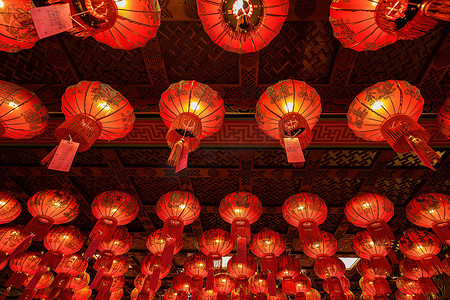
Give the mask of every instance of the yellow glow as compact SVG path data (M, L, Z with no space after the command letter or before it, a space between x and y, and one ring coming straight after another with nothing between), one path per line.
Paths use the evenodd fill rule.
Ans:
M199 263L199 266L202 267L203 267L204 264L203 263Z
M111 212L113 212L113 213L117 211L117 208L113 208L112 210L111 208Z
M115 245L119 245L121 243L119 241L115 241L114 243Z
M191 102L190 105L190 109L195 112L198 108L199 110L199 103L197 102Z
M259 282L263 282L263 280L261 279L259 279Z
M424 247L422 245L418 245L417 247L418 249L422 249Z
M374 110L378 110L382 108L383 106L383 102L379 101L377 101L373 103L371 108Z
M13 108L17 108L19 106L17 104L13 102L9 102L9 106Z
M98 107L99 107L105 110L109 110L112 108L105 102L103 102L99 104Z
M233 11L234 15L238 15L239 11L239 10L243 9L243 0L236 0L236 1L233 6Z
M374 242L372 241L369 243L372 247L374 244Z
M185 284L185 287L188 288L189 286L189 284Z
M237 213L240 213L242 211L239 209L235 209L236 214Z
M269 245L269 244L273 243L269 240L266 240L265 243Z
M2 201L0 201L0 205L5 205L6 203Z
M286 111L287 112L292 112L294 107L294 103L293 102L289 102L285 104L284 108Z
M241 268L244 266L242 264L238 264L238 267Z
M118 8L124 8L126 5L126 0L116 0L116 4Z
M181 209L185 209L186 205L183 204L179 206Z
M313 246L317 248L321 246L319 245L321 244L317 243Z
M68 239L69 238L66 234L65 236L64 234L63 239Z
M219 239L218 239L214 242L219 243L222 241Z
M55 205L54 206L60 207L61 205L61 204L57 202L53 204Z
M434 213L435 211L436 210L433 209L429 210L429 213ZM1 203L0 202L0 204L1 204Z
M304 210L304 206L300 206L296 209L299 210Z
M225 277L224 279L223 277L222 282L224 282L225 284L226 280Z
M375 1L373 0L372 3L372 4L375 8L378 4L378 1Z
M3 1L0 0L0 8L4 7L4 5Z
M370 207L370 204L366 202L367 203L362 204L363 207L366 208Z

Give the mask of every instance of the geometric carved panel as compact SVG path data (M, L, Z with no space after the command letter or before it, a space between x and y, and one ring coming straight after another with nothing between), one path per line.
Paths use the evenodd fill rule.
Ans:
M320 167L342 167L346 166L359 167L370 167L378 151L354 150L331 150L325 152L321 160Z
M357 178L316 178L313 185L312 189L312 193L316 194L323 199L328 206L344 206L346 202L352 198L358 191L361 184L361 180Z
M387 168L404 167L412 167L416 166L417 167L419 165L425 167L418 156L414 153L396 153L396 154L393 158L388 164ZM442 158L445 153L445 151L436 151L437 154ZM436 166L438 163L434 162L433 161L432 166Z
M393 202L395 206L405 206L408 202L411 196L415 195L417 189L422 181L421 179L399 178L379 178L374 186L377 193L381 194L389 198Z

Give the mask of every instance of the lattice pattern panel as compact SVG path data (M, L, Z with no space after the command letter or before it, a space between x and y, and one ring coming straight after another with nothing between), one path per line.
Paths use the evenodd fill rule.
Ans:
M75 166L82 166L103 167L107 167L108 165L100 149L89 149L89 151L82 152L77 154L72 165Z
M252 193L258 197L262 203L263 207L272 206L281 206L288 197L300 191L300 185L301 179L299 178L282 179L282 178L273 179L263 178L259 178L258 180L254 180L254 183Z
M276 150L258 151L254 151L254 168L292 168L292 164L289 164L286 157L286 153L283 149L281 150ZM307 161L308 150L305 150L304 153L305 158Z
M19 149L3 149L0 152L0 164L6 166L16 166L35 165L39 165L40 160L34 151L22 149L18 148Z
M323 198L327 206L344 206L347 201L357 193L361 185L361 180L356 178L316 178L313 184L312 190L311 192L316 194L322 198Z
M345 216L344 214L332 214L328 213L327 218L324 223L319 226L320 230L328 232L334 234L338 228L339 225Z
M128 224L126 226L130 232L146 232L146 230L142 223L139 219L140 218L137 218Z
M170 148L157 150L155 149L151 150L143 149L126 149L116 150L116 151L120 158L124 167L167 167L167 160L170 154Z
M221 218L219 213L206 213L202 212L200 215L201 224L202 224L203 231L206 231L215 228L220 228L229 231L231 230L231 226L230 224L226 222Z
M260 231L265 228L269 228L280 233L281 234L286 234L288 230L290 225L285 221L282 214L280 213L264 213L266 214L262 214L258 221L251 225L252 233L256 234Z
M84 231L90 232L95 225L95 221L92 221L88 216L88 214L92 216L91 210L87 211L80 210L80 211L75 221L76 222L76 226L80 228L83 232ZM129 231L132 231L128 226L127 227Z
M155 228L158 229L163 227L164 223L158 216L155 212L147 212L147 214L152 222Z
M432 192L441 193L450 194L450 178L449 180L445 180L442 184L435 186L435 187Z
M189 154L189 168L203 168L207 167L212 168L239 168L239 154L237 151L213 150L197 150Z
M173 177L155 178L147 177L131 177L131 180L141 200L144 205L155 205L158 199L164 194L171 191L180 189L180 186L178 182L177 178Z
M71 175L70 179L77 189L83 194L87 201L92 202L95 197L99 194L106 191L116 190L120 187L119 183L115 177L111 176L93 177L95 176L81 176L73 177Z
M414 195L415 195L423 180L421 179L395 178L381 178L376 181L375 188L376 192L388 197L396 206L405 206Z
M415 167L420 166L425 167L419 158L415 153L396 153L392 160L388 163L387 167L389 168L402 167ZM442 158L446 152L444 151L436 151L437 154ZM439 163L433 162L432 165L435 166L439 165Z
M221 200L227 195L232 192L239 190L239 180L235 178L197 178L191 179L194 194L198 199L201 205L219 205Z
M341 150L343 151L335 150L331 150L325 152L320 162L320 167L370 167L372 164L377 154L377 151L351 150Z
M60 189L66 186L66 176L11 176L12 180L14 181L30 196L34 195L36 192L47 189Z

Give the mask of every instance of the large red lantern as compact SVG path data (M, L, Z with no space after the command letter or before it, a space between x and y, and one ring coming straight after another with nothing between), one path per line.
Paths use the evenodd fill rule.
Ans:
M201 209L198 199L191 193L187 191L171 191L161 196L157 202L155 210L158 216L164 223L161 235L165 240L166 244L164 248L162 262L165 265L171 265L175 247L182 241L182 234L184 226L186 226L192 223L199 217Z
M325 265L325 269L323 269L319 272L318 266L316 263L314 266L314 270L317 276L327 282L327 286L331 288L333 292L331 296L333 297L342 298L344 294L344 292L342 288L339 280L344 274L346 270L345 266L342 260L334 256L330 256L328 260ZM308 299L308 295L307 296Z
M92 294L92 290L88 287L90 286L87 286L82 289L75 291L72 297L72 300L86 300L90 298Z
M380 276L384 276L388 275L392 273L392 269L389 263L385 257L388 253L385 245L380 244L376 244L372 239L367 231L358 232L353 238L352 243L353 249L358 256L362 258L370 261L370 265L375 273Z
M175 275L172 281L172 286L177 295L176 296L176 300L187 300L188 298L188 294L191 293L191 279L186 273L182 272Z
M235 287L235 278L229 274L227 273L219 273L214 276L214 290L217 294L217 300L228 300L228 298L227 294L231 293Z
M97 34L93 35L94 39L111 47L116 49L129 50L140 47L144 47L149 40L154 38L160 25L161 9L157 0L133 1L127 1L116 1L117 9L118 13L117 20L112 27L107 30Z
M233 247L233 244L229 233L221 229L211 229L204 232L201 237L199 241L199 249L203 254L207 255L208 261L208 271L206 285L206 290L212 290L214 283L214 268L215 270L214 261L221 261L222 257L230 253Z
M80 255L76 254L64 256L61 261L55 269L55 272L58 274L53 282L52 286L53 290L49 296L54 297L61 292L60 300L70 300L71 294L71 290L70 283L72 279L81 274L86 270L87 266L87 260ZM78 288L79 289L83 288L85 285L83 285ZM88 277L87 284L89 281L89 275L86 273Z
M441 133L449 139L450 139L450 99L449 97L441 108L437 119L437 120Z
M322 285L323 289L335 299L345 299L345 293L349 291L351 286L351 284L349 280L344 276L343 276L339 278L340 285L343 292L338 292L334 290L332 286L329 286L329 281L326 280L322 282Z
M104 270L101 276L96 276L100 273L99 270L100 270L98 265L94 264L94 268L98 272L91 283L90 288L98 290L97 299L102 299L107 293L111 292L111 288L113 285L117 277L119 277L126 273L129 265L126 257L122 256L115 256L115 257L111 266L109 269Z
M161 236L162 230L163 229L158 229L148 236L146 243L146 245L149 251L154 254L162 254L164 249L166 245L166 240ZM173 253L174 255L178 253L181 249L183 245L182 239L175 245Z
M210 1L202 0L197 0L198 12L204 28L206 32L213 42L228 51L239 53L257 52L269 44L279 33L288 14L289 6L289 1L283 0L278 0L267 3L261 0L237 0L233 1L217 0Z
M276 273L276 277L282 280L282 288L284 293L288 295L295 294L294 278L298 276L301 268L300 264L296 258L292 256L285 254L281 254L277 259L278 268L278 272Z
M148 298L153 293L158 289L159 280L167 276L170 271L170 265L166 265L162 263L162 255L153 255L149 254L143 259L141 263L141 270L142 274L146 275L146 277L140 292L140 296L144 299Z
M375 288L382 293L386 294L391 293L391 288L390 290L389 284L385 277L387 276L387 274L383 275L378 275L372 267L370 261L365 259L360 259L357 264L356 268L359 274L369 280L372 281Z
M110 141L125 137L132 130L135 119L134 111L130 103L117 91L113 89L108 85L97 81L82 81L75 85L68 87L62 98L62 111L67 119L55 129L55 136L59 142L62 140L73 141L79 144L77 151L82 152L87 151L97 139ZM42 164L50 163L58 147L57 147L42 160Z
M403 293L405 294L412 295L418 295L422 294L422 289L418 281L410 279L404 276L401 276L397 278L396 283L397 288Z
M305 300L307 299L306 294L311 288L311 280L304 274L300 273L294 280L295 296L295 300Z
M256 295L256 300L267 300L268 288L269 284L268 283L267 275L261 274L256 274L249 279L249 288L252 293Z
M359 284L362 290L369 295L373 296L373 300L387 300L388 298L386 293L377 289L376 286L373 281L364 277L362 277L359 282Z
M25 289L21 294L18 299L20 300L24 300L28 299L32 300L33 298L36 294L39 289L42 289L46 288L50 286L54 280L54 276L52 272L47 271L42 275L34 288L30 288L29 285L32 280L33 276L34 275L29 275L23 284L25 288Z
M432 228L436 235L440 238L441 242L450 246L450 196L438 193L425 193L414 198L406 207L406 215L409 220L416 225L427 228Z
M405 258L400 261L399 268L403 275L410 279L418 281L423 293L425 294L436 293L439 291L435 285L431 277L437 273L431 273L424 269L420 261L414 260L407 258Z
M21 206L19 202L10 192L0 191L0 224L3 224L11 222L17 218L20 214L22 210Z
M314 194L308 193L298 193L288 198L283 204L282 209L284 219L291 225L297 227L302 244L308 243L313 244L320 241L321 237L320 231L318 225L322 224L326 220L327 214L327 208L323 199Z
M261 231L257 234L252 237L249 247L253 254L261 258L262 272L268 276L269 292L270 296L276 296L275 275L278 271L277 257L283 253L286 247L286 243L284 239L279 235L281 234L271 230L267 229Z
M229 274L233 276L236 280L235 289L243 297L248 294L248 279L255 274L256 270L256 263L253 257L249 256L246 257L246 263L239 262L238 256L232 256L230 260L228 261L227 266L227 270Z
M430 134L427 130L417 123L423 109L424 101L418 89L405 81L389 80L388 81L380 82L370 87L366 88L363 92L356 96L355 100L351 103L347 115L348 121L348 125L357 136L367 140L379 142L386 141L396 152L403 153L415 152L424 165L434 170L432 164L435 160L440 161L440 156L427 144L430 138Z
M0 228L0 264L3 264L6 260L7 262L7 255L14 251L23 241L24 240L24 236L22 234L21 229L13 227L4 227Z
M395 299L398 300L426 300L425 296L420 294L407 294L403 293L399 290L398 289L395 293Z
M223 101L216 91L212 90L209 86L195 81L182 81L170 85L168 89L162 94L159 105L160 115L163 120L165 125L169 128L166 138L169 146L172 150L167 163L172 166L177 166L183 153L185 153L187 161L187 154L196 150L199 146L201 139L212 135L218 131L222 125L225 113L225 109Z
M207 257L205 254L198 252L187 258L185 262L184 267L186 274L191 277L191 288L194 300L201 291L203 287L203 278L207 277L208 273L208 266Z
M96 224L90 234L92 239L90 244L84 255L84 256L88 258L92 257L102 241L107 241L111 239L118 225L125 225L131 222L138 216L139 204L135 198L125 192L119 191L106 191L96 196L91 205L93 215L98 219ZM108 268L107 264L105 267Z
M246 192L235 192L230 194L229 194L222 199L218 209L221 216L226 222L231 223L231 237L237 246L237 259L239 263L246 263L246 256L247 252L246 247L251 238L251 231L250 224L256 222L263 213L261 201L257 197L250 193Z
M288 156L288 161L293 163L297 167L302 166L304 161L302 150L309 146L313 136L312 130L317 122L322 111L320 97L316 90L303 81L289 79L277 83L269 87L263 94L258 101L256 105L255 117L259 128L267 135L280 141L281 146L285 149Z

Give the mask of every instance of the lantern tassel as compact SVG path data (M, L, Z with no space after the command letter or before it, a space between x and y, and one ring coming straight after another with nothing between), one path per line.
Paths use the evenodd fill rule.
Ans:
M41 165L44 166L49 165L53 158L59 146L60 145L58 145L49 152L41 161Z
M240 263L245 264L247 261L247 239L244 237L237 237L237 263Z
M25 232L34 235L33 239L37 241L42 241L49 231L53 225L54 224L54 220L45 216L37 215L27 224L23 230Z
M108 298L106 296L106 290L103 290L103 289L99 291L96 297L96 300L107 300Z
M391 246L387 246L386 249L388 253L388 255L392 263L392 264L397 265L399 262L397 257Z
M70 289L64 289L61 293L58 299L59 300L71 300L72 296L72 293ZM53 288L52 290L47 298L48 299L52 299L56 298L56 295L57 294L53 295ZM58 290L55 291L58 292Z
M225 293L220 292L218 293L217 294L217 300L228 300L228 295Z
M258 293L256 296L256 300L267 300L267 295L264 293ZM245 299L241 297L240 299Z
M431 278L424 277L420 277L418 281L424 295L425 294L438 293L439 291L434 283Z
M214 281L214 267L210 267L208 270L207 276L206 285L205 289L207 290L211 290L213 289Z
M283 293L287 294L285 295L293 294L295 293L295 289L294 280L293 282L292 278L283 278L282 281L282 287Z
M182 139L175 143L172 148L170 155L168 159L168 165L173 167L177 165L179 161L180 160L184 145L184 138L182 138Z
M271 254L266 254L261 258L262 272L269 272L276 273L278 270L277 262L276 257L274 254L270 253Z
M327 278L326 281L330 294L334 296L344 295L344 292L341 283L340 279L338 277L332 276L334 277Z
M367 224L367 230L371 238L376 245L386 246L387 245L391 246L391 241L394 241L395 239L392 232L389 227L384 220L376 220Z
M48 267L44 265L43 267L42 265L34 275L25 288L25 290L31 290L35 289L36 286L39 281L43 275L44 273L48 271Z
M373 299L376 300L385 300L389 299L387 297L387 295L377 294L375 295L374 295Z
M307 299L305 293L301 292L300 293L296 293L295 296L295 298L293 299L298 300L305 300Z
M301 243L302 242L303 246L310 243L315 244L321 241L322 239L322 235L317 224L314 220L305 220L301 222L300 222L298 226L298 230Z
M162 264L165 266L169 266L172 264L173 254L174 256L174 251L176 244L176 239L169 237L167 239L166 237L166 242L163 250L162 259Z
M392 273L392 269L387 260L384 256L380 255L375 255L370 258L369 262L371 267L374 271L375 274L379 276L385 276Z
M24 273L20 272L16 272L6 281L5 286L10 287L8 288L13 287L17 289L19 289L23 285L27 278L27 275Z
M387 282L386 278L378 277L373 280L373 282L375 290L376 290L383 294L387 294L391 293L391 290L388 281Z
M160 280L161 269L159 267L154 270L152 275L151 278L150 285L149 287L151 291L156 291L158 284L159 278Z
M32 300L37 292L37 289L33 288L34 289L27 289L23 290L20 296L19 296L18 300Z
M94 278L91 283L90 288L91 289L96 289L99 283L102 278L105 271L105 269L99 269L96 274Z
M1 293L0 300L5 300L11 289L11 286L8 286L7 289L6 288L2 294Z
M423 267L428 273L433 274L439 274L443 273L443 265L442 263L436 255L431 254L424 257L420 259L420 261Z
M268 291L270 296L276 296L276 289L275 278L275 274L272 272L268 271Z
M136 300L149 300L150 298L150 293L142 291L141 292L140 291Z
M196 289L192 291L191 296L191 300L198 300L198 293L199 293L197 289Z
M417 138L411 135L407 139L408 143L411 148L416 154L420 159L425 166L433 170L435 170L432 165L434 161L435 161L439 162L441 159L439 155L428 145L427 141Z
M176 300L187 300L188 298L188 294L186 292L182 291L178 291L177 293ZM224 300L226 300L225 298Z
M20 254L24 252L29 246L34 236L33 234L29 234L21 243L18 247L16 247L14 251L10 254L8 258L10 259L14 259L16 257Z
M442 222L436 222L432 224L432 228L443 244L448 244L446 245L450 246L450 221L444 221Z

